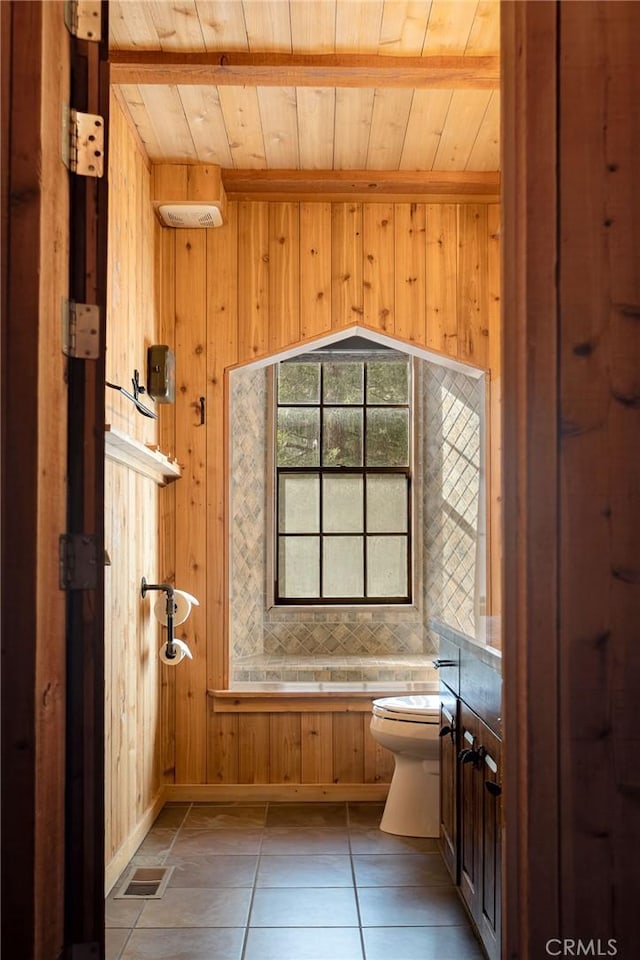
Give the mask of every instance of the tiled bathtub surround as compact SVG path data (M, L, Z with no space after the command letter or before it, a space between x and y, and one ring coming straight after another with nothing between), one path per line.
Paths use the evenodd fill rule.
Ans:
M397 681L399 677L405 681L431 682L437 685L437 674L432 665L433 654L406 654L359 656L337 656L332 655L303 657L287 654L280 656L258 655L244 659L236 669L237 682L296 682L322 682L343 683L347 682L370 683Z
M477 563L479 521L482 411L485 383L420 360L417 364L418 402L416 461L414 469L416 529L413 553L423 561L416 564L415 604L372 610L268 608L266 587L267 567L267 446L266 371L238 370L232 374L231 441L231 595L230 628L232 659L232 681L358 681L432 680L431 658L438 646L425 624L434 615L473 636L482 572Z

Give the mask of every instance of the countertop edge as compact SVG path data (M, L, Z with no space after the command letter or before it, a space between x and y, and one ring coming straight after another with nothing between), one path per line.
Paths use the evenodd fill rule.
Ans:
M456 644L469 652L478 659L497 672L502 674L502 653L499 649L483 644L454 627L448 625L436 618L430 618L427 625L435 633Z

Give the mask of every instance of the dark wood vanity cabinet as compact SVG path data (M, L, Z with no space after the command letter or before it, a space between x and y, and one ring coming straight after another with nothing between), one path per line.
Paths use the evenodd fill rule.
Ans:
M497 733L499 728L500 677L494 670L485 674L483 666L479 673L476 662L467 660L462 652L459 675L451 671L446 680L452 682L452 688L444 680L440 670L440 822L440 850L475 925L489 960L500 960L501 896L501 741ZM464 692L478 709L482 709L491 726L468 704Z
M501 814L500 741L484 722L461 701L460 706L458 769L459 793L459 880L461 893L474 920L486 951L491 960L500 960L500 890L501 858L500 821Z
M458 840L457 817L458 810L456 785L457 775L457 728L458 722L456 697L444 692L441 696L440 711L440 848L447 867L455 882L458 883L458 858L457 854Z

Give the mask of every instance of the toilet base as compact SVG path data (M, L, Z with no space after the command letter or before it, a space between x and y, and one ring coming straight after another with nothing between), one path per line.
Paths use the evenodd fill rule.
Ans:
M439 761L424 760L400 754L395 754L395 768L380 826L381 830L394 835L433 838L440 837L440 778Z

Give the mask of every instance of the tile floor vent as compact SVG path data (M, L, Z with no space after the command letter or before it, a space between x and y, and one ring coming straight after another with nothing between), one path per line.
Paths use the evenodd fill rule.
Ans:
M163 896L174 867L135 867L128 872L113 899L159 899Z

